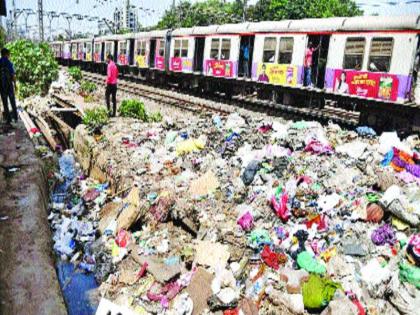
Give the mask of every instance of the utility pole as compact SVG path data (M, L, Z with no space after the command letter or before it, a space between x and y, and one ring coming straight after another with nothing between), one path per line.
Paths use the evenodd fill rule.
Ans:
M13 30L14 36L12 37L16 36L17 32L17 16L15 0L12 1L13 18Z
M44 34L43 17L43 0L38 0L38 10L39 26L39 30L40 40L43 41L44 41Z
M246 14L247 4L247 0L243 0L243 22L246 22L246 17L247 19Z

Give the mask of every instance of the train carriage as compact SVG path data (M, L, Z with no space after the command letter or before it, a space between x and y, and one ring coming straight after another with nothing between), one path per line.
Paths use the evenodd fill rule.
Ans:
M398 18L388 18L384 21L380 19L364 17L360 18L346 19L338 33L333 34L330 49L336 53L330 55L327 64L325 83L326 91L343 94L348 94L357 96L401 103L410 102L413 80L413 69L416 52L418 48L418 32L406 30L418 28L418 18L414 17L402 19ZM364 29L359 29L362 22Z
M416 55L420 58L419 36L420 32L420 16L404 17L364 17L291 20L220 25L155 31L95 38L93 44L93 59L101 73L105 70L105 56L110 53L115 56L120 69L127 69L142 79L161 84L170 84L200 92L215 93L224 97L257 93L258 97L293 107L323 107L325 103L361 112L360 122L396 128L410 123L420 129L420 81L418 77L419 66L415 66ZM313 52L311 68L304 70L305 56L309 43L318 48ZM63 45L63 58L68 50L74 55L78 48L77 41L71 41L71 47ZM307 86L308 81L309 73L311 84ZM307 72L307 80L303 79Z
M120 35L116 37L117 43L117 51L116 60L117 64L123 67L126 67L132 64L134 47L133 48L134 42L134 34L123 34L125 35Z
M169 70L175 72L192 73L193 71L194 54L195 38L191 34L192 29L188 28L181 29L173 30L172 35L169 66Z
M150 37L150 45L149 58L150 68L161 71L166 71L166 62L165 58L166 58L167 45L169 49L169 42L166 46L166 37L168 34L168 30L160 30L156 31L152 31L149 33Z
M229 78L237 78L238 74L240 57L240 52L241 38L240 34L241 30L246 29L249 23L245 23L243 24L232 24L222 25L218 27L215 33L206 37L204 57L204 74L207 76Z
M63 57L63 42L61 41L56 41L52 43L51 42L51 47L53 51L53 53L56 59L61 60Z
M94 38L93 43L93 58L92 58L94 63L99 63L104 62L104 54L102 53L103 49L103 41L100 36L96 38Z
M145 32L141 32L143 33L139 33L135 34L134 43L134 56L133 65L141 69L145 69L149 68L149 64L150 42L150 38L149 33Z

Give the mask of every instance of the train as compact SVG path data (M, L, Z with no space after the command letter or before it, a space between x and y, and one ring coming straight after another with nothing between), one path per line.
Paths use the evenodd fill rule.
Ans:
M217 95L228 98L238 95L249 95L263 100L268 104L278 103L295 107L323 108L326 104L347 110L360 112L360 124L373 126L382 130L403 130L420 131L420 80L419 75L420 39L420 15L406 16L368 16L253 22L152 31L50 42L51 46L59 63L68 66L78 66L87 71L106 73L106 55L112 54L123 78L138 80L161 86L172 85L204 95ZM312 65L305 67L305 57L309 46L313 47ZM304 78L310 76L310 84Z

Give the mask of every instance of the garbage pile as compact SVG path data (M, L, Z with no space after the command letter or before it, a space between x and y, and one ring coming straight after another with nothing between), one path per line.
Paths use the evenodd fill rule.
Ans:
M385 133L379 136L367 127L348 132L333 124L324 127L314 121L284 122L232 114L227 117L204 116L150 124L117 117L102 129L103 135L95 138L90 169L100 169L107 183L100 184L77 173L72 155L63 155L60 160L61 180L54 193L51 216L56 251L79 265L85 272L95 272L102 296L113 303L139 314L303 314L307 312L321 314L416 314L420 308L420 150L420 139L415 135L401 141L395 133Z

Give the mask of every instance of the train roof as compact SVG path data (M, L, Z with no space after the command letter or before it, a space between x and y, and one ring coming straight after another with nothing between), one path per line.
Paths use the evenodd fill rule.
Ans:
M165 37L168 31L169 30L153 30L155 31L150 31L149 33L149 37L157 37L155 38Z
M406 16L393 16L383 17L369 16L346 18L340 30L347 31L353 31L376 30L395 30L412 29L416 30L420 29L420 15L410 15Z
M420 15L410 15L408 16L380 16L334 17L330 18L272 21L252 22L233 24L202 26L198 26L191 28L181 28L173 30L172 36L190 36L218 34L235 34L258 33L281 32L332 32L355 31L375 31L398 30L420 30ZM133 33L118 35L110 35L95 38L99 41L107 41L132 38L164 38L169 30L155 30L149 32ZM83 40L71 40L72 44Z

